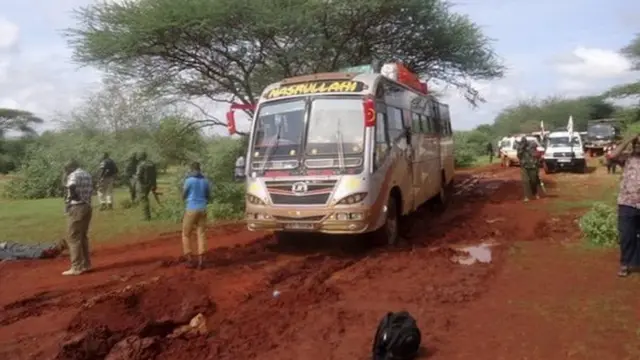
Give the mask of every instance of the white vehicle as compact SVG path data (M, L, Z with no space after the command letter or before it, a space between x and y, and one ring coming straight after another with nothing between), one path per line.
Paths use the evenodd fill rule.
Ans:
M453 140L448 106L439 102L418 86L419 80L403 69L385 65L383 73L327 73L294 77L269 85L262 94L255 109L246 161L246 220L249 231L271 230L281 237L290 233L313 232L332 234L355 234L377 232L380 240L393 244L398 240L398 218L418 209L421 204L432 198L444 202L454 174ZM228 115L230 132L236 129L232 114Z
M499 144L499 156L502 162L503 166L507 167L514 166L519 164L519 160L517 154L517 147L523 135L519 136L506 137L501 140ZM536 143L537 150L541 155L544 151L544 147L542 147L536 136L526 136L527 141Z
M586 163L581 136L575 131L570 141L570 136L569 132L563 131L550 133L547 137L546 149L543 158L543 163L544 169L547 174L566 169L582 173L586 172Z

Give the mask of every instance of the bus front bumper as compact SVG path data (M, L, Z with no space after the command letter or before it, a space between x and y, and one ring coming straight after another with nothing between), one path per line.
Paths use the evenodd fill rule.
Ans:
M245 219L249 230L254 231L273 231L296 232L315 232L331 234L358 234L373 231L377 220L370 211L360 208L336 209L300 210L272 208L257 206L252 207L247 207L245 214Z

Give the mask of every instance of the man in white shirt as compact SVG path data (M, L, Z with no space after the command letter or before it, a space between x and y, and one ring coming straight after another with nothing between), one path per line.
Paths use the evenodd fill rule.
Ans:
M91 198L92 200L93 187L91 175L80 167L76 161L71 161L65 165L66 183L66 196L65 194L66 213L68 217L68 228L67 241L71 262L71 268L61 274L65 275L78 275L90 270L91 266L89 255L88 232L92 216Z

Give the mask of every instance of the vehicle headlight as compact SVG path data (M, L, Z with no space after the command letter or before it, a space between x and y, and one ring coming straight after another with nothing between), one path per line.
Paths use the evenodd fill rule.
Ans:
M250 194L246 194L246 198L248 202L254 205L265 205L265 203L263 200L256 196Z
M349 205L358 203L364 200L367 195L367 193L362 192L364 193L358 193L352 194L343 198L337 202L337 205Z

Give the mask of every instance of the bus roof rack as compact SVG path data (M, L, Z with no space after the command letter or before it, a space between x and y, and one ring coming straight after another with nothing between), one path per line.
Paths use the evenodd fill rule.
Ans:
M281 81L281 85L289 85L299 83L314 81L337 80L347 81L352 79L359 74L354 73L334 72L330 72L326 73L321 73L305 75L298 76L287 78Z

